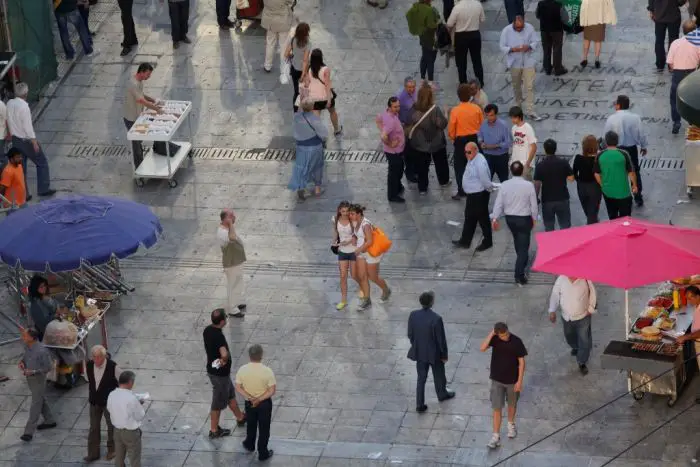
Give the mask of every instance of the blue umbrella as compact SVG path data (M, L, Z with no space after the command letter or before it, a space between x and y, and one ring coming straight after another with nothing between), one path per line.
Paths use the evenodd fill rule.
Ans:
M61 272L78 269L83 261L93 265L104 264L113 257L124 258L136 252L141 245L149 248L155 244L162 229L158 219L147 206L124 199L92 196L70 196L46 201L15 212L0 223L0 260L13 267L20 267L30 271L47 271Z

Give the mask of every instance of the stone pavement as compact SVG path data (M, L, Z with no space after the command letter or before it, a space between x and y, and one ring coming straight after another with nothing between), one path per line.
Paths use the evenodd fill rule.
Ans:
M284 150L291 148L291 88L279 85L277 73L262 73L264 38L260 28L247 23L242 32L220 32L215 24L212 1L199 0L193 11L192 46L172 50L165 18L148 19L144 3L136 6L140 46L135 56L119 58L120 26L117 12L98 28L96 57L80 59L61 85L52 90L36 128L51 160L53 183L60 192L118 195L149 204L160 217L166 233L155 248L123 263L127 277L138 289L109 314L110 350L119 364L137 372L137 389L152 394L144 427L144 466L214 466L259 464L240 449L241 430L235 429L232 438L211 442L207 438L210 389L205 374L201 332L212 309L224 304L225 292L214 235L220 208L233 206L249 253L245 286L250 315L227 325L226 333L237 365L246 361L246 347L260 342L278 379L271 447L277 451L269 466L491 466L524 449L500 466L601 466L623 453L611 466L685 466L696 446L700 419L692 400L699 386L696 380L672 409L663 398L649 397L638 403L626 396L588 417L588 413L627 391L624 374L600 369L599 356L609 340L622 336L622 291L601 288L600 310L594 321L594 348L588 377L580 377L564 343L561 328L550 324L545 313L551 277L534 273L529 287L516 289L511 280L515 257L508 231L496 232L494 248L482 254L452 250L450 242L459 232L446 221L462 221L463 208L433 181L428 198L409 190L405 207L384 203L384 168L375 153L377 137L372 119L408 74L416 74L419 49L416 39L408 36L403 16L411 2L395 1L384 11L366 8L362 2L300 2L297 12L312 25L312 40L323 49L333 70L346 134L329 149L327 169L328 190L323 198L298 205L285 187L291 171ZM609 29L601 70L576 71L581 37L568 38L566 61L572 72L561 79L538 75L538 110L549 118L534 125L540 139L556 137L566 154L573 154L582 135L602 133L602 122L616 93L629 92L637 112L648 118L651 148L645 179L646 206L634 215L668 222L684 192L681 167L670 160L681 157L682 138L670 136L667 89L671 78L654 74L650 24L640 2L621 0L617 5L620 25ZM191 138L198 149L193 165L180 170L177 189L152 180L143 188L134 187L121 118L124 82L144 59L158 64L146 90L151 95L194 101ZM39 433L28 446L18 439L28 412L28 389L14 366L21 349L13 345L0 351L0 371L13 379L0 385L0 466L77 466L84 455L87 425L86 386L51 395L54 409L60 413L58 429ZM328 249L330 218L341 198L367 204L367 216L383 227L395 243L382 268L395 292L391 302L361 313L333 309L339 295L335 262ZM505 320L524 341L530 354L520 406L518 438L490 453L485 446L490 434L488 357L477 348L496 320ZM437 293L436 310L444 316L450 348L448 378L458 397L439 405L428 383L428 414L414 413L414 368L406 358L405 322L421 291L430 289ZM488 0L484 44L488 94L506 110L512 97L496 41L505 21L501 1ZM442 90L455 89L456 71L437 62ZM641 308L651 288L632 291L632 310ZM696 205L682 204L684 223L697 223ZM574 224L582 224L583 216L572 188ZM626 452L631 445L677 414L681 415ZM441 104L455 104L454 92L441 92ZM579 418L584 418L539 444L530 445ZM0 340L12 336L3 328Z

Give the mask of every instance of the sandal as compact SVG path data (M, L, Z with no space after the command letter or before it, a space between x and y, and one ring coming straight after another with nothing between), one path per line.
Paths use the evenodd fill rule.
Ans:
M298 201L302 202L306 200L305 190L301 189L302 190L297 190L297 197Z

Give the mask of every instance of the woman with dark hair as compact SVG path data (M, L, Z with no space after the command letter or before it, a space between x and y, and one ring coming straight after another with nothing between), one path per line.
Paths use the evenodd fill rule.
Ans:
M357 272L357 279L360 285L362 295L360 304L357 310L362 311L371 306L370 289L369 280L378 285L382 290L381 302L385 302L391 297L391 290L385 280L379 276L380 264L383 255L375 256L370 255L367 251L372 244L373 238L373 227L371 223L364 215L365 208L357 204L349 206L349 216L354 226L354 232L356 239L355 251Z
M587 224L593 224L598 222L598 216L602 194L601 189L594 176L594 167L599 147L596 137L592 135L588 135L582 139L582 154L576 155L573 162L573 170L575 179L577 182L577 189L580 202L587 219Z
M355 246L357 239L354 232L354 226L349 216L349 209L352 205L347 201L342 201L337 208L336 215L332 218L333 226L333 241L332 246L337 249L338 262L340 275L341 300L336 306L337 311L345 309L348 303L347 295L348 291L348 271L354 280L358 282L356 265Z
M411 146L415 150L416 172L418 179L418 188L421 195L427 194L429 179L429 170L431 159L433 160L438 181L441 186L446 186L450 184L446 147L446 140L444 131L447 126L448 121L443 112L435 103L433 90L429 83L424 82L417 94L417 98L410 113L408 136Z
M47 279L39 275L34 275L31 279L28 289L28 294L30 301L30 316L34 324L34 328L39 332L39 339L42 340L47 325L55 318L57 309L57 304L55 300L49 296L49 287Z
M336 94L332 87L331 76L331 70L325 64L323 60L323 55L321 49L313 49L310 55L309 66L304 81L305 85L308 90L308 97L313 103L314 112L319 115L322 110L328 109L335 136L339 136L342 132L342 127L339 123L338 115L335 108Z
M287 45L284 56L290 63L290 74L294 89L293 104L294 112L298 112L298 107L296 101L299 94L299 82L304 79L305 74L308 69L311 50L311 43L309 38L310 30L308 23L302 22L295 27Z

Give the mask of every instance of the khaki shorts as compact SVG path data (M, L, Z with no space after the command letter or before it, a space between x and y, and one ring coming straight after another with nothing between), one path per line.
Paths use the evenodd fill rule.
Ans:
M508 407L516 408L519 395L514 389L515 384L505 384L492 380L491 379L490 399L493 410L500 410L504 407L506 399L508 402Z

